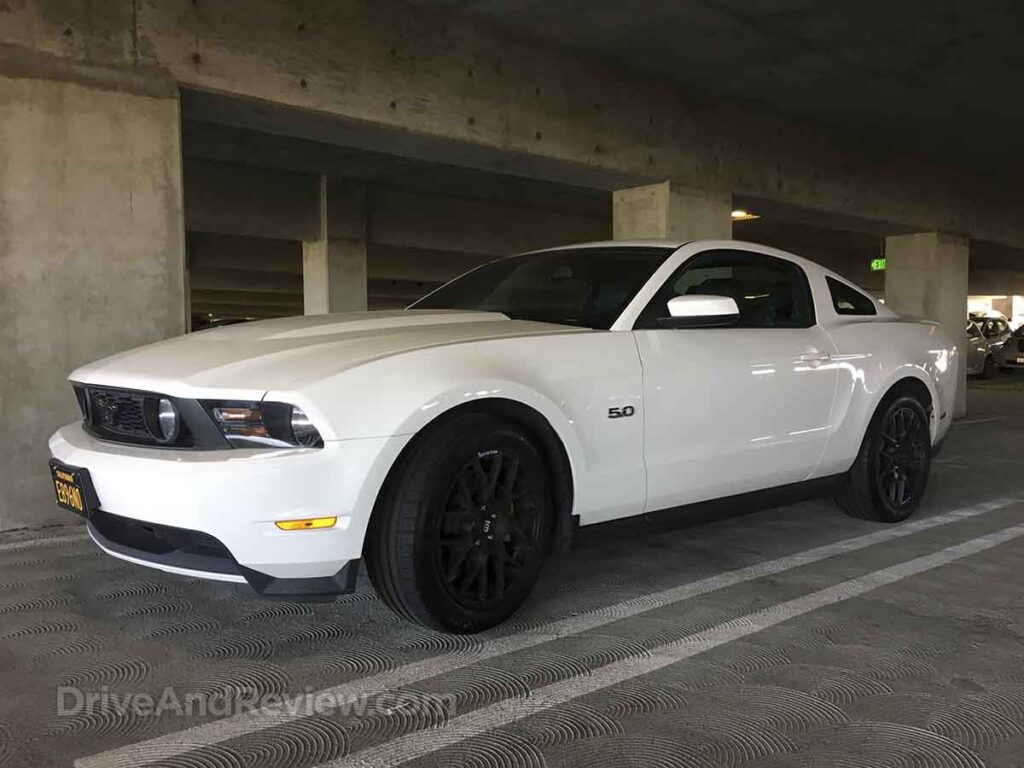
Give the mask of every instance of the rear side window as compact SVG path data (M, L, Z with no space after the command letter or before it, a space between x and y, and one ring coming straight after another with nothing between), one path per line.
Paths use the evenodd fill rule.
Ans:
M830 277L826 277L834 308L837 314L847 316L872 316L877 314L877 308L871 299L859 291Z

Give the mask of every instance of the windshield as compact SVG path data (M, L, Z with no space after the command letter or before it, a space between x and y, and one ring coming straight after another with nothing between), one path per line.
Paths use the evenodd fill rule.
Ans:
M671 247L642 247L579 248L528 254L500 260L482 266L441 287L410 307L416 309L457 309L501 312L512 318L607 330L660 265L675 249Z

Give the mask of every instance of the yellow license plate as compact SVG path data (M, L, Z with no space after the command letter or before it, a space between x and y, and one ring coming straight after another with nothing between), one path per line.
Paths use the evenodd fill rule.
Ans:
M91 487L87 472L85 469L69 467L54 460L50 462L52 480L58 506L88 518L93 509L90 501L92 496Z

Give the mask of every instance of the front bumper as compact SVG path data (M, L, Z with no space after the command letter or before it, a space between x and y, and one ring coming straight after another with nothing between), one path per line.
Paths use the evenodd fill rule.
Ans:
M330 441L321 449L237 450L206 451L159 449L106 442L93 437L78 423L61 428L49 441L50 452L59 462L88 469L103 511L88 526L93 540L110 555L166 571L226 581L247 582L263 594L285 594L296 590L317 593L333 585L350 589L361 553L367 522L385 473L407 438L399 437ZM275 526L277 520L337 516L335 527L315 530L282 531Z
M120 559L178 574L232 582L246 582L259 594L266 597L317 598L349 593L355 589L359 560L349 560L333 576L281 579L239 565L225 546L213 537L200 532L142 522L110 514L101 510L93 514L87 523L87 530L90 537L103 551Z

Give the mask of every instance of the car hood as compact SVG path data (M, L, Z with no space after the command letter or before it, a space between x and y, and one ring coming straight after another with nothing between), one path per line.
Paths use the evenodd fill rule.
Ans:
M75 382L158 392L181 397L213 396L260 399L265 392L297 389L347 369L390 355L441 345L498 338L585 331L581 328L528 321L512 320L500 313L451 310L400 310L345 313L296 317L248 323L194 333L124 352L76 369L69 378Z

